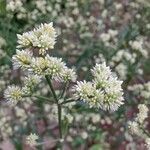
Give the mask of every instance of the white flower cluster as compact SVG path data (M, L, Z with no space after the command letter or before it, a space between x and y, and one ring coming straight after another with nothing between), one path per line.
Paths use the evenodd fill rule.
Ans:
M21 50L17 50L15 55L12 58L13 65L14 69L16 69L20 68L24 70L28 73L28 77L24 79L24 85L25 85L22 89L18 87L12 86L8 87L8 89L6 89L4 94L6 99L16 104L16 103L24 97L21 95L29 95L33 93L35 86L39 83L41 78L47 76L48 76L52 79L56 80L60 82L64 82L73 81L73 83L76 79L76 74L74 70L67 67L65 63L63 62L61 58L54 57L47 55L49 54L43 55L42 55L34 56L34 47L36 47L36 49L44 50L45 51L40 51L40 53L44 54L46 49L51 48L53 48L55 41L56 33L54 28L53 27L52 23L48 24L42 24L39 28L35 29L32 31L25 33L22 35L18 35L19 40L18 41L19 45L18 47L26 48ZM28 45L29 46L31 47L27 49Z
M133 134L140 136L144 135L143 134L143 133L140 128L139 125L136 121L129 121L128 124L129 131Z
M107 33L102 33L100 36L101 40L104 42L105 46L114 46L117 40L118 31L116 30L109 29Z
M4 96L6 100L7 100L9 104L13 106L17 104L20 101L24 99L27 95L31 95L33 93L34 89L38 84L41 81L39 76L35 75L29 75L25 77L24 82L24 86L22 88L18 86L12 85L7 87L7 88L4 92Z
M35 133L31 133L28 137L27 135L26 142L27 140L27 144L29 144L31 146L35 146L37 143L38 138L39 138Z
M132 41L129 42L129 47L127 47L123 49L118 50L113 56L110 62L109 63L111 67L115 68L115 69L119 76L122 80L126 80L127 79L131 68L130 66L134 66L136 64L137 66L137 70L136 68L135 73L139 74L139 75L143 74L143 69L142 65L139 60L143 58L145 58L142 60L148 59L148 49L146 47L146 42L143 41L145 41L144 38L138 37L137 36L136 40ZM133 67L132 72L134 69Z
M138 105L139 113L137 115L136 119L139 123L143 123L144 121L148 116L148 109L146 105L144 104L140 104Z
M138 107L139 112L138 113L135 119L136 120L131 123L133 124L137 124L137 128L140 128L140 125L143 125L144 127L144 122L145 120L148 116L148 111L149 111L146 105L144 104L139 104ZM132 129L135 130L135 129L136 128Z
M16 55L13 56L12 59L14 69L17 69L21 67L21 69L28 69L31 63L31 62L33 55L32 51L28 50L23 50L19 51L21 50L16 50Z
M148 0L135 0L141 5L142 4L143 5L147 7L147 6L150 7L150 1Z
M21 0L16 0L12 1L12 0L8 2L10 3L7 3L6 8L8 11L12 11L13 12L19 8L22 7L23 4Z
M76 79L76 75L73 69L69 69L66 65L62 60L62 59L50 56L48 54L45 56L38 57L34 57L33 54L32 49L29 50L27 49L23 50L20 50L22 51L17 50L17 54L13 56L13 65L15 69L22 68L22 69L26 69L31 73L39 76L43 76L48 75L53 79L61 81L70 81L68 80L75 81ZM30 46L37 47L36 46L40 48L43 47L45 51L47 48L45 50L45 44L38 41L39 37L33 37L32 33L40 36L47 34L47 36L55 41L54 37L55 38L56 37L55 30L52 26L52 23L48 24L42 24L39 28L29 32L22 35L18 35L19 39L19 43L24 45L19 45L19 47L28 46L32 43L32 45ZM45 42L50 43L49 39L45 39ZM36 44L31 39L35 40L36 39L37 39ZM54 43L56 42L52 42L54 47ZM52 34L51 36L49 35Z
M150 150L150 138L147 138L145 141L147 149L148 150Z
M128 90L132 91L134 95L139 96L145 99L146 100L148 100L150 97L150 81L146 82L148 83L140 84L136 84L132 86L130 86L129 85Z
M35 87L36 87L36 84L37 86L39 82L40 84L41 78L37 75L30 75L24 78L24 85L25 85L22 89L25 95L26 94L27 95L32 93L33 92Z
M12 127L9 122L11 121L11 117L9 116L8 115L8 111L7 113L8 109L9 108L7 108L3 105L1 103L2 108L1 106L0 113L0 136L1 140L3 138L8 138L8 137L13 135L13 132Z
M57 37L56 32L53 26L53 25L52 21L51 23L47 24L46 23L42 24L37 28L32 31L26 32L21 35L19 34L17 35L18 39L18 48L27 48L32 47L30 48L36 47L34 48L39 48L39 54L45 54L48 49L53 49L55 44L56 37L56 35Z
M130 45L132 49L137 51L141 53L140 54L144 56L146 59L148 55L148 51L146 49L145 50L143 46L144 44L143 38L138 38L137 36L137 39L133 41L129 41L129 45Z
M3 65L1 66L0 67L0 92L2 92L10 82L8 81L10 80L6 80L9 78L11 72L10 68L11 67L7 65Z
M18 104L16 103L20 101L21 99L22 101L23 92L20 87L12 85L13 86L7 86L9 87L5 90L4 95L5 99L9 101L7 102L11 102L9 103L13 105Z
M91 70L94 78L92 81L92 82L83 81L77 82L77 85L72 89L75 91L75 95L77 99L81 99L85 102L89 104L90 107L94 107L103 109L104 110L108 110L113 111L117 110L119 106L123 104L123 94L121 86L122 82L123 81L120 81L115 77L110 68L106 66L106 63L101 63L103 64L96 64L96 66Z
M148 116L148 111L149 111L148 107L144 104L139 104L138 107L139 112L138 113L135 119L133 120L135 121L129 121L128 125L129 129L131 132L131 133L141 137L145 140L146 145L149 150L150 147L149 134L146 128L145 124L145 120Z

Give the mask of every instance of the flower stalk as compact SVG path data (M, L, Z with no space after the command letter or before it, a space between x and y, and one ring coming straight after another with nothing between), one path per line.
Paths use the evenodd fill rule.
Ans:
M62 108L60 103L59 105L59 99L58 99L52 84L50 78L47 76L45 76L47 82L49 86L52 93L54 99L57 106L58 116L58 125L59 131L60 145L59 145L61 149L62 145L61 147L61 141L63 137L62 134L62 119L61 121L62 115L61 117L62 113L61 114L62 110L61 112Z

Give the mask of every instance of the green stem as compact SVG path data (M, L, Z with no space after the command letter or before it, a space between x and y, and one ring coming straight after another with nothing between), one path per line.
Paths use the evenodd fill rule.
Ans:
M37 95L33 95L33 97L34 97L48 101L49 101L51 100L49 98L42 96ZM50 101L52 102L53 102L55 101Z
M60 104L57 105L58 109L58 118L59 130L59 134L61 140L62 138L62 133L61 120L61 113L62 113L61 109L62 109Z
M51 81L47 75L45 77L47 82L49 86L55 101L56 101L57 105L58 104L58 100L56 94L52 85Z
M64 101L60 104L64 104L76 101L78 100L67 100L65 101Z
M62 122L61 117L62 113L61 115L62 111L61 112L62 108L60 103L59 105L58 99L52 84L51 81L48 76L45 76L47 82L49 86L55 101L57 105L58 111L58 120L59 134L60 140L62 139ZM62 148L61 141L60 141L60 145L59 145L62 150Z
M64 86L63 90L60 96L60 99L63 97L66 91L68 86L68 82L66 82Z

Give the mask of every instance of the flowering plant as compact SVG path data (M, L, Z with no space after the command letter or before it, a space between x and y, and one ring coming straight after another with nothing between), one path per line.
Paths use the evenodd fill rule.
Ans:
M13 85L10 86L5 90L4 95L7 101L14 106L15 105L20 102L21 103L25 98L30 97L40 98L50 103L54 103L57 107L57 111L59 128L59 142L63 142L64 137L62 131L62 112L63 106L69 103L73 102L77 102L81 100L89 105L89 107L100 108L106 111L113 111L117 110L119 106L123 104L123 94L121 86L122 82L117 79L116 75L112 73L110 67L106 67L106 63L96 64L91 71L93 76L93 80L91 81L76 81L77 76L74 70L67 67L66 63L63 62L61 58L54 57L49 55L48 51L53 48L57 37L55 29L52 23L47 24L45 23L36 28L32 31L27 32L20 35L18 33L18 44L16 54L12 58L13 65L14 69L22 69L26 75L24 81L24 85L21 87ZM44 78L50 89L53 98L49 97L49 95L43 96L36 94L36 87L42 82L44 82ZM62 83L65 85L61 92L57 95L56 90L54 87L54 81ZM32 145L36 144L37 136L32 133L28 138L28 144L30 140ZM70 91L74 93L69 97L66 95L68 86L71 81L74 85Z

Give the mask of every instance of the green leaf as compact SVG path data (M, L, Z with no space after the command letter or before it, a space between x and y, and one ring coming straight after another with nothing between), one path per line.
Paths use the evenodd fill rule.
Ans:
M71 144L75 147L77 147L81 145L85 142L84 139L83 140L80 136L76 136L78 137L75 137L73 143Z

